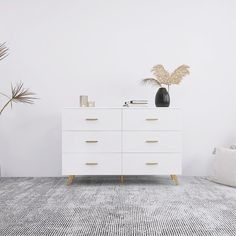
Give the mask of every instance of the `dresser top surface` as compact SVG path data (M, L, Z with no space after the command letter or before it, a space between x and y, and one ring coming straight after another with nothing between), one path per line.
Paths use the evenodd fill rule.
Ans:
M65 107L62 109L129 109L127 110L132 109L154 109L159 110L174 109L181 109L178 107Z

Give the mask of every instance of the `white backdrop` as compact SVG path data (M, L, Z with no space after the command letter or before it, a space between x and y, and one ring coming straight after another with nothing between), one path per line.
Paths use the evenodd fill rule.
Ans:
M0 162L3 176L61 176L61 121L60 114L63 107L79 105L79 94L88 94L91 100L95 100L97 106L121 106L126 99L149 99L152 106L156 90L152 87L144 87L140 85L140 79L151 75L150 70L154 64L164 64L169 71L184 63L191 67L191 75L185 78L181 85L171 88L171 106L181 106L183 111L183 135L184 143L183 174L188 175L207 175L212 156L213 146L226 146L236 141L236 95L235 91L236 85L236 0L200 0L196 1L182 0L74 0L20 0L0 1L0 42L7 41L11 50L8 58L0 63L0 91L7 93L11 82L21 80L40 97L34 106L14 105L12 110L8 109L0 118ZM0 103L4 103L2 97Z

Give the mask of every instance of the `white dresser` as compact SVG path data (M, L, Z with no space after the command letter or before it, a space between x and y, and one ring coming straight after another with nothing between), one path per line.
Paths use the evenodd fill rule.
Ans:
M172 180L178 184L177 175L181 174L182 158L181 117L181 111L177 108L64 108L62 116L62 175L69 175L68 182L69 185L73 180L75 175L120 175L123 183L123 175L170 175Z

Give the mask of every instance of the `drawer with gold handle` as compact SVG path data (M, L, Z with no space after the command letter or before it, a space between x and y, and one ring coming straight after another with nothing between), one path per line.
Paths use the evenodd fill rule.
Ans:
M98 143L98 141L96 140L87 140L84 142L89 143Z
M156 140L147 140L144 142L149 143L158 143L160 141Z
M181 152L181 133L177 131L167 131L169 132L163 131L123 131L122 141L123 147L123 151L126 152L177 152Z
M143 108L137 109L127 108L129 109L123 109L123 130L131 131L132 130L136 130L134 131L141 130L139 131L146 130L152 131L159 130L180 130L181 128L181 121L180 116L181 118L180 110L176 109L157 108L141 109Z
M146 162L146 165L158 165L158 163L156 162Z
M67 131L71 130L74 131L78 130L83 131L93 131L97 130L101 131L106 130L112 131L121 130L121 123L122 125L121 117L122 113L121 109L91 108L69 108L63 110L62 123L62 130Z
M98 163L96 162L89 162L85 163L85 165L98 165Z
M122 157L123 168L122 170L124 175L169 175L170 173L179 174L181 173L181 153L125 153Z
M101 153L108 152L112 153L115 152L121 152L121 132L115 131L98 131L100 132L94 131L63 131L62 136L62 151L65 152L78 152L82 153L91 152L95 153L96 152L103 152Z
M62 171L63 175L120 175L122 174L121 161L121 154L119 153L63 153L62 156ZM148 168L151 169L153 168Z
M98 118L87 118L84 120L89 121L98 121Z
M160 119L156 118L146 118L146 121L158 121Z

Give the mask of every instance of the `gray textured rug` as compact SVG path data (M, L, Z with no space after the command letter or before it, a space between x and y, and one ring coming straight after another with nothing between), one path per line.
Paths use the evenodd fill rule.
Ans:
M181 177L179 186L175 186L167 177L127 177L123 185L119 184L118 177L80 177L70 186L65 186L66 178L0 178L0 235L87 235L91 236L100 235L122 236L127 235L160 235L173 236L177 235L186 236L195 235L216 236L236 235L236 189L213 183L198 177Z

